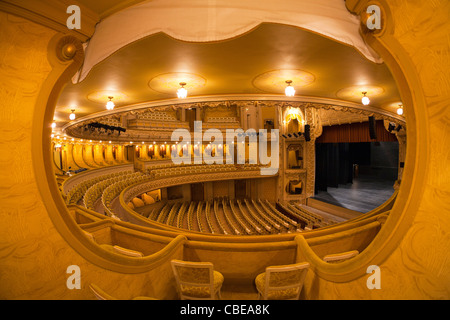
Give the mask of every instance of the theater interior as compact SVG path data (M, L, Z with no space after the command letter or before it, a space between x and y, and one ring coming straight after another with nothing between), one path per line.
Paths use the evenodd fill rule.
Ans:
M290 0L249 2L231 1L63 0L19 1L0 1L0 75L2 97L0 104L1 209L0 214L0 298L4 300L261 300L448 300L450 296L450 186L450 106L450 43L448 35L450 12L449 1Z

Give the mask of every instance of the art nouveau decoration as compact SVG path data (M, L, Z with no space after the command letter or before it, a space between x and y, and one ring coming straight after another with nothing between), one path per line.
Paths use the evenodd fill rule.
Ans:
M206 79L200 75L191 73L183 72L171 72L158 75L154 77L148 81L148 87L156 92L168 94L168 96L173 97L186 98L189 91L189 95L196 95L200 93L201 89L205 87L207 83L207 79ZM178 93L182 94L180 97Z

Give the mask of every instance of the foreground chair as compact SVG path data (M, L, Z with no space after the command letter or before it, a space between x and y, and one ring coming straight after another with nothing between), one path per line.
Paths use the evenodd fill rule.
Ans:
M300 294L310 263L305 262L287 265L273 266L267 267L264 273L258 275L255 280L256 287L258 291L258 299L271 300L299 300Z
M213 264L209 262L192 262L177 260L172 260L171 263L177 284L177 288L180 295L180 299L214 300L216 297L220 299L221 297L220 292L224 279L223 275L219 271L214 271Z
M335 263L342 262L342 261L350 259L358 255L359 253L359 251L355 250L351 251L327 255L323 257L323 261L330 263Z

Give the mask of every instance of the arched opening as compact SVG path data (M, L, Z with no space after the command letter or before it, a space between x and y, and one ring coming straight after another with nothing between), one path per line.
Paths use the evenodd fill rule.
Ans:
M50 164L51 157L47 151L50 144L49 133L49 124L51 120L56 98L63 84L77 68L68 69L67 74L62 74L67 67L64 63L58 62L61 66L55 69L56 78L51 80L41 94L41 98L38 102L42 116L37 118L33 130L36 134L37 142L44 147L40 154L34 156L36 172L37 176L44 177L47 184L42 190L44 199L49 200L48 211L62 235L88 259L103 267L121 270L119 266L105 265L109 262L107 256L91 247L87 241L83 241L81 234L66 217L67 210L58 194ZM324 267L317 262L318 273L326 278L343 281L350 278L354 278L363 273L365 262L370 261L382 261L389 253L388 249L392 250L396 242L392 242L386 246L387 238L392 238L390 232L398 227L399 223L412 220L411 216L405 217L408 209L413 203L413 197L421 190L414 185L408 185L414 175L417 164L425 159L426 155L418 156L418 151L421 141L426 138L426 123L418 117L414 117L408 124L408 133L412 132L412 139L408 140L407 159L405 169L408 173L406 177L406 187L402 186L396 203L392 211L390 220L385 224L389 227L382 230L375 242L370 246L369 250L346 266L346 272L343 276L339 267ZM388 38L385 43L380 43L374 38L372 43L380 53L392 70L395 77L399 84L399 88L408 113L413 114L423 112L412 107L423 98L419 93L412 93L409 89L408 83L417 81L416 76L413 71L403 74L400 67L405 62L397 60L387 48L387 43L391 45L394 40ZM423 175L415 176L415 183L423 181ZM423 133L419 140L413 130ZM125 265L129 262L125 259L120 262ZM408 225L404 225L401 229L405 231ZM53 52L54 46L48 51ZM401 236L396 234L397 239Z

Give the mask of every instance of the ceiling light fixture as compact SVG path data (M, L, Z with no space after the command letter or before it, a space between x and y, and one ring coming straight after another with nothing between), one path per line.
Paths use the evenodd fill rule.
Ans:
M289 97L291 97L295 95L295 91L294 87L291 86L292 80L286 80L288 81L284 81L288 84L286 88L285 89L285 95Z
M403 115L404 109L403 111L403 106L400 104L397 110L397 114L399 115Z
M361 93L365 96L362 97L362 101L363 105L369 105L370 101L370 99L366 96L367 92L363 92Z
M109 101L107 102L106 106L107 110L113 110L115 106L114 102L112 101L113 97L112 96L108 96Z
M71 114L70 112L69 119L71 120L75 120L76 117L74 111L75 113L75 109L71 109Z
M56 122L53 122L51 126L53 130L56 126Z
M178 98L181 98L182 99L187 97L187 90L183 87L187 84L185 82L181 82L179 83L180 85L182 87L177 90L177 94Z

